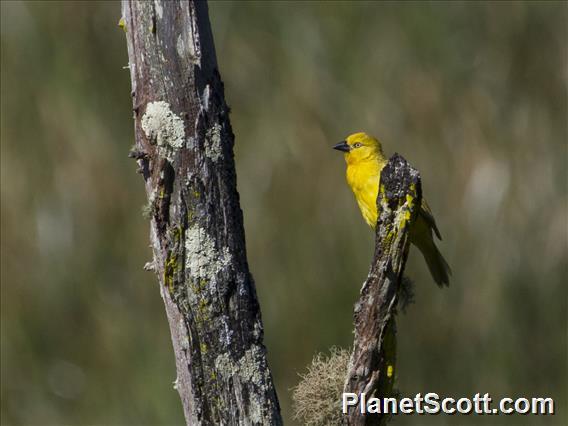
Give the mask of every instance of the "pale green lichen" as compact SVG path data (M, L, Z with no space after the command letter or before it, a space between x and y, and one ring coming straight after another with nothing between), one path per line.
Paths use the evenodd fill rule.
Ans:
M180 337L180 344L182 349L185 350L189 350L191 341L190 343L191 334L189 334L184 320L181 318L178 323L178 334Z
M215 369L225 376L229 377L233 375L236 369L235 365L228 354L222 354L217 356L215 360Z
M264 357L264 351L259 345L252 345L236 362L232 360L230 356L226 354L219 355L215 360L215 367L220 376L226 379L232 378L233 379L238 378L240 383L246 384L251 383L256 386L261 387L269 380L267 369L262 370L259 366L259 360ZM262 408L261 403L251 394L248 417L254 425L262 422Z
M241 376L245 381L250 382L258 386L261 386L263 378L263 374L258 367L258 360L263 356L262 349L258 346L254 345L247 350L243 356L239 361L240 373Z
M171 111L170 105L166 102L162 101L148 103L146 110L142 118L141 123L142 128L147 138L158 146L160 155L161 155L171 160L171 156L174 150L184 147L185 141L185 132L183 120Z
M197 58L195 51L195 47L192 41L186 34L183 33L178 36L176 43L176 50L180 58L187 60L193 63L196 62Z
M240 359L235 362L226 354L219 355L215 361L215 365L216 369L223 377L227 378L235 376L239 377L243 383L251 383L258 386L262 386L266 373L259 368L259 359L262 359L264 355L263 349L257 345L252 345L243 355Z
M212 127L206 131L205 148L205 155L209 158L214 162L218 161L222 154L221 137L221 126L216 122Z
M147 219L151 219L155 212L155 205L153 202L149 201L141 207L141 210L143 218Z
M205 230L197 225L194 225L187 230L185 238L185 245L187 254L186 263L186 267L189 271L192 277L209 281L215 280L217 274L231 262L231 255L228 248L224 247L222 250L218 250L213 239L209 236Z
M180 57L184 57L185 55L185 44L182 35L180 34L177 39L176 45L176 49L178 54Z
M163 15L163 8L161 3L159 0L155 0L155 10L158 18L161 19L162 19Z

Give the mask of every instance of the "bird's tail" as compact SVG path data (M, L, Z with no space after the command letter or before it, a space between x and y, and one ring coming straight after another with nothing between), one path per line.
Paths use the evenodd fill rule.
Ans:
M448 264L440 252L432 239L430 239L428 244L419 247L422 253L434 280L439 287L449 286L449 278L451 275L451 270Z

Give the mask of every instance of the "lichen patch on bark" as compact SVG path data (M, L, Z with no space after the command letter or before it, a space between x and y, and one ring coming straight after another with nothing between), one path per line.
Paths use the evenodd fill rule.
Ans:
M195 62L197 58L194 46L186 40L182 34L180 34L177 39L176 44L176 50L181 59L189 59L190 62Z
M190 272L191 276L197 279L203 279L211 282L221 270L231 263L231 255L227 247L218 250L213 239L207 233L203 228L196 225L188 228L185 238L185 245L187 254L186 267Z
M185 143L185 132L183 120L172 111L169 104L163 101L149 102L141 121L142 128L147 138L158 146L160 155L170 159L172 151L183 147Z
M155 7L156 13L159 19L162 19L163 15L163 8L161 3L160 0L155 0Z
M215 367L220 376L226 380L230 379L235 383L252 383L260 388L265 381L269 379L268 374L268 370L259 368L259 364L264 356L264 351L259 345L253 345L246 350L241 358L235 361L226 354L222 354L217 357L215 361ZM261 424L263 417L261 401L255 394L250 394L249 412L248 414L251 424Z
M222 154L221 139L221 126L216 122L208 131L207 129L205 144L205 155L209 158L214 162L218 161Z
M184 40L182 36L183 35L179 35L176 44L176 49L179 56L183 58L185 55L185 49Z

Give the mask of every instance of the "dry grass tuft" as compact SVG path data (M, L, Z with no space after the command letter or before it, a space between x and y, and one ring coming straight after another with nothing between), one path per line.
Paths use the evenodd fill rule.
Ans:
M341 399L351 352L345 349L331 348L329 357L321 353L315 356L306 374L300 375L301 380L297 386L293 388L294 418L307 426L340 425L342 421Z

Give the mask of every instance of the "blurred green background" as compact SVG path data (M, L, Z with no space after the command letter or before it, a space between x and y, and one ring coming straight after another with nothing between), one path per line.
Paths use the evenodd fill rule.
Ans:
M404 395L430 391L457 397L489 392L494 398L548 396L556 398L556 417L398 417L395 425L434 424L567 424L567 167L567 3L502 2L464 3L210 2L210 16L236 140L235 154L250 264L260 298L271 365L286 422L292 425L290 392L314 354L335 345L347 347L352 343L352 308L372 257L373 239L344 180L344 161L330 146L354 131L365 130L380 137L388 154L400 152L422 171L424 190L445 239L439 246L454 270L450 289L437 290L419 253L412 251L406 272L416 283L416 302L399 320L398 386ZM1 424L183 424L181 405L172 385L176 373L167 323L155 277L141 268L150 257L147 221L142 217L143 183L127 153L134 140L125 38L118 26L119 2L1 2Z

